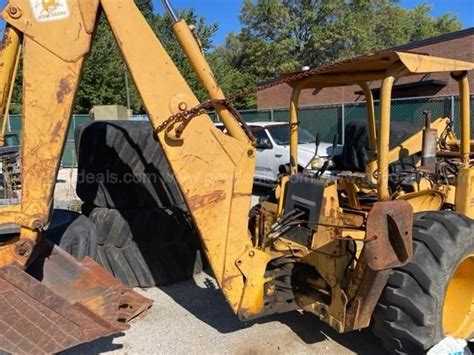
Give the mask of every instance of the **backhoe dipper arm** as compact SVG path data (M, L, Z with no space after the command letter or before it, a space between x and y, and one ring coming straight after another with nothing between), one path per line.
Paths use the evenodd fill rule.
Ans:
M24 34L24 73L22 149L22 205L0 209L0 223L15 222L22 226L20 239L8 249L0 249L0 257L20 266L27 265L41 230L48 222L53 196L54 186L84 59L89 51L100 8L105 13L126 63L138 89L151 122L182 192L201 237L204 248L216 278L234 312L242 316L258 312L263 306L263 286L261 281L270 256L252 247L248 229L248 219L254 170L255 150L238 125L227 114L225 122L232 127L231 137L216 129L207 114L201 114L191 121L178 139L174 130L179 124L172 123L161 129L162 125L170 116L196 106L199 102L132 0L58 0L54 8L41 9L42 1L11 0L3 12L4 21ZM188 43L191 32L183 20L174 23L174 29L192 62L195 70L210 94L210 99L223 99L222 93L209 70L197 43ZM18 253L26 248L28 252Z

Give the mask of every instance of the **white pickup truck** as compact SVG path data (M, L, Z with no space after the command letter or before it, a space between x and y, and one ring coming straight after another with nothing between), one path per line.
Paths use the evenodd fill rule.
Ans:
M290 136L289 124L280 122L250 122L248 125L257 139L257 147L256 167L254 180L255 184L267 186L273 185L278 182L279 168L282 165L289 164L290 160L289 146ZM320 168L328 157L332 155L332 144L321 142L319 146L317 155L315 158L315 146L316 138L310 132L303 128L300 128L299 133L298 158L298 165L303 168L307 166L314 169ZM334 154L339 156L342 152L342 146L338 146ZM224 131L223 125L217 122L216 127Z

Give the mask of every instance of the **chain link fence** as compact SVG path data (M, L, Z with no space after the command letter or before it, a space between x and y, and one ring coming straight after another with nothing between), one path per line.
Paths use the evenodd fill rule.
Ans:
M302 127L308 130L315 135L319 133L322 141L331 142L336 134L338 134L340 143L344 144L344 127L349 123L355 120L366 119L366 106L365 102L353 102L340 104L300 107L299 112L299 120ZM452 117L455 131L459 135L459 110L460 108L458 96L439 96L437 97L423 97L392 99L391 118L393 122L407 122L422 127L424 123L423 111L431 111L433 119L441 117ZM246 122L260 122L264 121L273 122L289 122L289 108L274 108L276 109L258 110L247 110L239 111ZM375 100L375 109L376 117L379 117L380 109L379 104L379 100ZM471 107L474 107L474 94L471 97ZM474 136L474 123L471 126L471 136ZM471 112L471 123L474 119L474 108ZM213 113L213 120L218 119Z
M332 142L334 136L338 134L340 143L344 144L344 126L352 121L366 118L366 106L364 101L331 105L324 105L303 107L299 108L299 118L302 127L308 130L315 135L319 133L322 141ZM459 96L439 96L433 97L402 98L392 100L391 114L393 122L407 122L422 127L424 122L423 111L431 111L433 119L441 117L449 117L453 118L455 132L459 135ZM76 127L91 121L89 115L73 115L61 163L62 167L77 167L77 159L74 140L74 134ZM276 108L265 110L245 110L239 111L246 122L289 122L289 108ZM21 117L17 115L10 115L10 131L20 134L21 130ZM375 104L376 117L379 117L379 100ZM147 119L145 115L132 117L132 119L139 120ZM474 108L474 95L471 95L471 107ZM474 122L471 126L471 137L474 136ZM471 122L473 122L474 114L474 109L471 109ZM217 121L216 113L211 113L212 118Z
M77 159L75 147L74 134L76 127L91 121L90 116L86 114L82 115L73 115L68 133L67 135L66 142L61 162L61 166L65 168L77 166ZM9 115L9 131L18 134L21 140L21 115Z

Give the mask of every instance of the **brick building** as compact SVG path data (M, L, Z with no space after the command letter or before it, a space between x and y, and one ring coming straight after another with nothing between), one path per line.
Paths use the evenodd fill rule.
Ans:
M390 49L391 50L408 51L467 61L474 62L474 28L470 28L459 31L411 43ZM415 76L398 80L394 85L393 92L393 97L440 96L458 94L458 87L456 82L450 78L449 73L443 73L420 76ZM303 90L300 99L300 106L310 106L365 101L359 86L345 86L347 87L327 88L316 90ZM281 84L274 87L260 91L257 95L257 109L280 108L285 108L289 106L291 89L287 84ZM380 83L375 81L372 85L374 99L378 99ZM471 93L474 93L474 76L471 75L470 82Z

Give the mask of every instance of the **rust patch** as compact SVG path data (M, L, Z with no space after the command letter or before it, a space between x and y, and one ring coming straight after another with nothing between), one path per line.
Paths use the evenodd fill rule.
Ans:
M114 278L90 258L85 258L80 261L58 248L47 244L39 244L37 260L29 267L31 275L16 266L0 267L0 312L2 316L0 323L0 349L9 353L56 353L80 344L92 341L98 338L120 332L129 327L127 322L143 313L151 306L152 302L137 293ZM40 281L30 275L42 276Z
M208 194L203 195L199 195L193 196L188 199L188 204L191 210L198 209L199 209L205 206L210 207L225 199L226 195L224 190L217 190L213 192Z
M69 82L68 78L64 78L60 80L60 81L58 90L56 94L56 98L58 103L62 103L64 100L64 98L72 92L72 89Z
M370 269L378 271L403 266L411 260L413 252L412 243L413 209L406 201L396 200L398 201L379 202L374 205L367 218L367 222L366 239L373 239L365 245L365 251L367 263Z
M54 128L51 135L52 138L59 138L59 134L60 134L62 128L62 124L61 122L57 122L57 123Z
M9 37L7 32L5 32L2 41L0 43L0 51L4 50L7 46L11 44L11 38Z

